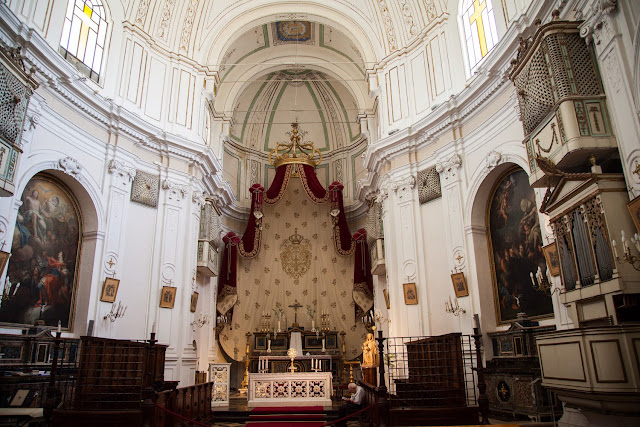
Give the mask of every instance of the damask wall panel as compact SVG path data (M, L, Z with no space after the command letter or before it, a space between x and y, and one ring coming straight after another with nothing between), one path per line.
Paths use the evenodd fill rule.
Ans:
M282 199L274 205L264 204L263 228L260 252L255 258L238 257L237 283L238 301L234 308L232 329L225 328L220 337L220 344L228 355L233 356L235 345L240 349L237 356L242 359L246 330L252 331L260 326L262 312L271 314L271 327L278 326L273 310L283 308L288 326L293 322L294 312L289 306L296 300L304 306L297 314L298 323L308 329L311 325L311 319L308 315L307 306L314 312L316 325L320 324L320 312L325 309L330 315L331 328L338 331L343 330L347 333L347 358L352 359L359 355L366 332L361 322L356 322L353 299L353 256L341 256L336 252L333 240L330 203L317 204L308 198L299 179L292 178ZM324 184L324 178L319 177L320 181Z
M149 65L149 73L146 84L146 96L144 109L146 114L150 117L156 120L160 120L162 113L162 107L164 104L164 90L166 74L166 65L154 58L150 58Z
M416 114L419 114L425 111L430 105L428 93L426 63L425 52L420 52L417 56L411 59L411 74L412 78L411 82L413 85L413 93L415 109Z

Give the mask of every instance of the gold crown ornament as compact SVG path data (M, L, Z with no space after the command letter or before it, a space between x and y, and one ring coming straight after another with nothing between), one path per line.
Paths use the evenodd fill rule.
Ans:
M300 132L297 121L291 124L292 130L290 133L290 143L282 143L278 142L275 149L271 150L269 157L269 163L276 168L282 165L291 164L301 164L311 166L315 168L322 160L322 155L320 151L314 147L314 142L304 143L302 142L305 132ZM271 157L275 154L275 158Z

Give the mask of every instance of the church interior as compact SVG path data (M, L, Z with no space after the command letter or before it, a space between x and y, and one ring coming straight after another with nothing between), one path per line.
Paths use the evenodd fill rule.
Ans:
M0 12L0 425L63 425L79 418L95 425L97 412L112 425L180 425L176 417L214 423L238 400L255 421L280 408L337 407L352 381L364 389L362 421L374 425L471 425L493 420L567 426L633 426L640 420L640 1L620 0L2 0ZM329 425L327 418L304 425Z

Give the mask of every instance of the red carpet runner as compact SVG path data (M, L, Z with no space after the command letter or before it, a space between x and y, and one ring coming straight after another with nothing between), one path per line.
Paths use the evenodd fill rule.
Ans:
M311 407L259 407L252 409L246 426L253 427L270 427L285 426L308 427L319 427L325 424L325 414L322 406L315 406Z

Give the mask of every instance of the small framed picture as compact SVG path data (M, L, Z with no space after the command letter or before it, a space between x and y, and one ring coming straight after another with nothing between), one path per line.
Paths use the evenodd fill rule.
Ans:
M413 305L418 304L417 291L415 283L405 283L403 285L405 304L408 305Z
M198 292L193 292L191 298L190 312L195 313L197 307L198 297L199 296Z
M103 287L100 299L100 301L114 303L115 301L119 285L119 279L111 278L106 278Z
M175 303L175 297L177 289L176 287L167 286L163 286L161 294L160 305L158 305L162 308L173 308Z
M636 232L640 233L640 195L627 204L627 207L629 211L636 228Z
M542 248L543 252L549 271L552 276L560 276L560 266L557 247L556 242L554 242Z
M27 401L30 394L31 390L27 389L18 389L12 398L9 404L10 407L19 407L26 406L25 404Z
M390 308L390 303L389 294L387 289L383 289L383 294L386 306L389 311Z
M4 251L0 251L0 275L2 275L9 259L11 255L12 254Z
M463 272L459 272L451 275L451 278L456 297L461 297L470 295L469 293L465 277Z

